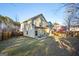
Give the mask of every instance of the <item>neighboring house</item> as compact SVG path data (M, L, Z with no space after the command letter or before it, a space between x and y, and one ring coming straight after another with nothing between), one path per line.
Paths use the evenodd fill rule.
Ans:
M52 31L53 25L51 22L48 22L48 26L49 32L49 36L52 36L52 33L53 29Z
M1 16L0 14L0 31L6 31L10 32L19 30L20 26L20 23L18 22L13 21L12 19L6 16Z
M54 23L53 30L57 32L65 32L67 30L66 26L61 25L57 23Z
M6 31L7 27L7 25L5 23L1 22L0 25L0 31Z
M70 27L70 31L79 31L79 25L74 25Z
M14 31L19 30L19 27L21 26L16 26L12 24L5 24L4 22L0 22L0 31Z
M49 33L48 23L44 17L43 14L40 14L27 20L22 23L21 22L21 27L20 31L23 31L24 36L27 36L35 38L42 37L46 35L48 33Z
M59 23L54 23L53 25L53 29L54 31L58 31L60 28L61 27Z

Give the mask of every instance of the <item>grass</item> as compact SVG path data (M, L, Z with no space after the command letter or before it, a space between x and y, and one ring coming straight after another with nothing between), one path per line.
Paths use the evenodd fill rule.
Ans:
M42 39L40 40L28 37L24 37L22 36L20 37L15 37L8 40L2 41L0 41L0 54L12 56L50 56L54 55L52 56L56 55L54 56L59 55L57 56L62 55L70 55L70 54L67 50L63 48L59 48L58 44L59 45L54 39L55 38L47 37L46 39Z

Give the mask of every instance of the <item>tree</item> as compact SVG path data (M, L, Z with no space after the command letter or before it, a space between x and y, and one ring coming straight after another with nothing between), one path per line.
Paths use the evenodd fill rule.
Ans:
M14 20L9 17L0 15L0 23L2 23L6 25L6 27L7 25L6 30L12 30L16 28L16 26L19 27L20 26L20 22L12 21Z
M75 25L79 24L79 5L78 7L79 4L75 3L72 3L64 5L66 6L65 12L66 18L65 16L65 20L68 30L69 31L70 31L70 27Z

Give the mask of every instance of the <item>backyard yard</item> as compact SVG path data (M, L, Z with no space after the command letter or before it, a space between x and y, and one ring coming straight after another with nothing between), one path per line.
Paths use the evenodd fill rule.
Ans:
M36 39L28 37L21 36L19 37L14 37L10 39L2 41L0 41L0 55L4 56L4 55L8 56L6 55L13 56L62 56L60 55L64 56L68 55L66 56L71 55L76 55L74 51L75 51L75 47L76 49L79 45L77 44L79 44L79 40L77 39L74 40L73 38L72 40L68 39L64 40L64 39L59 42L56 42L55 38L49 37L41 39Z

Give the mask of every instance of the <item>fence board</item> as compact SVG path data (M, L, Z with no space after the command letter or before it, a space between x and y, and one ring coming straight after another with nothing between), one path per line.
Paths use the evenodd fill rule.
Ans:
M24 34L21 32L10 32L4 31L6 32L0 32L0 40L6 40L12 37L18 36L22 36Z
M2 32L0 32L0 40L2 40Z

